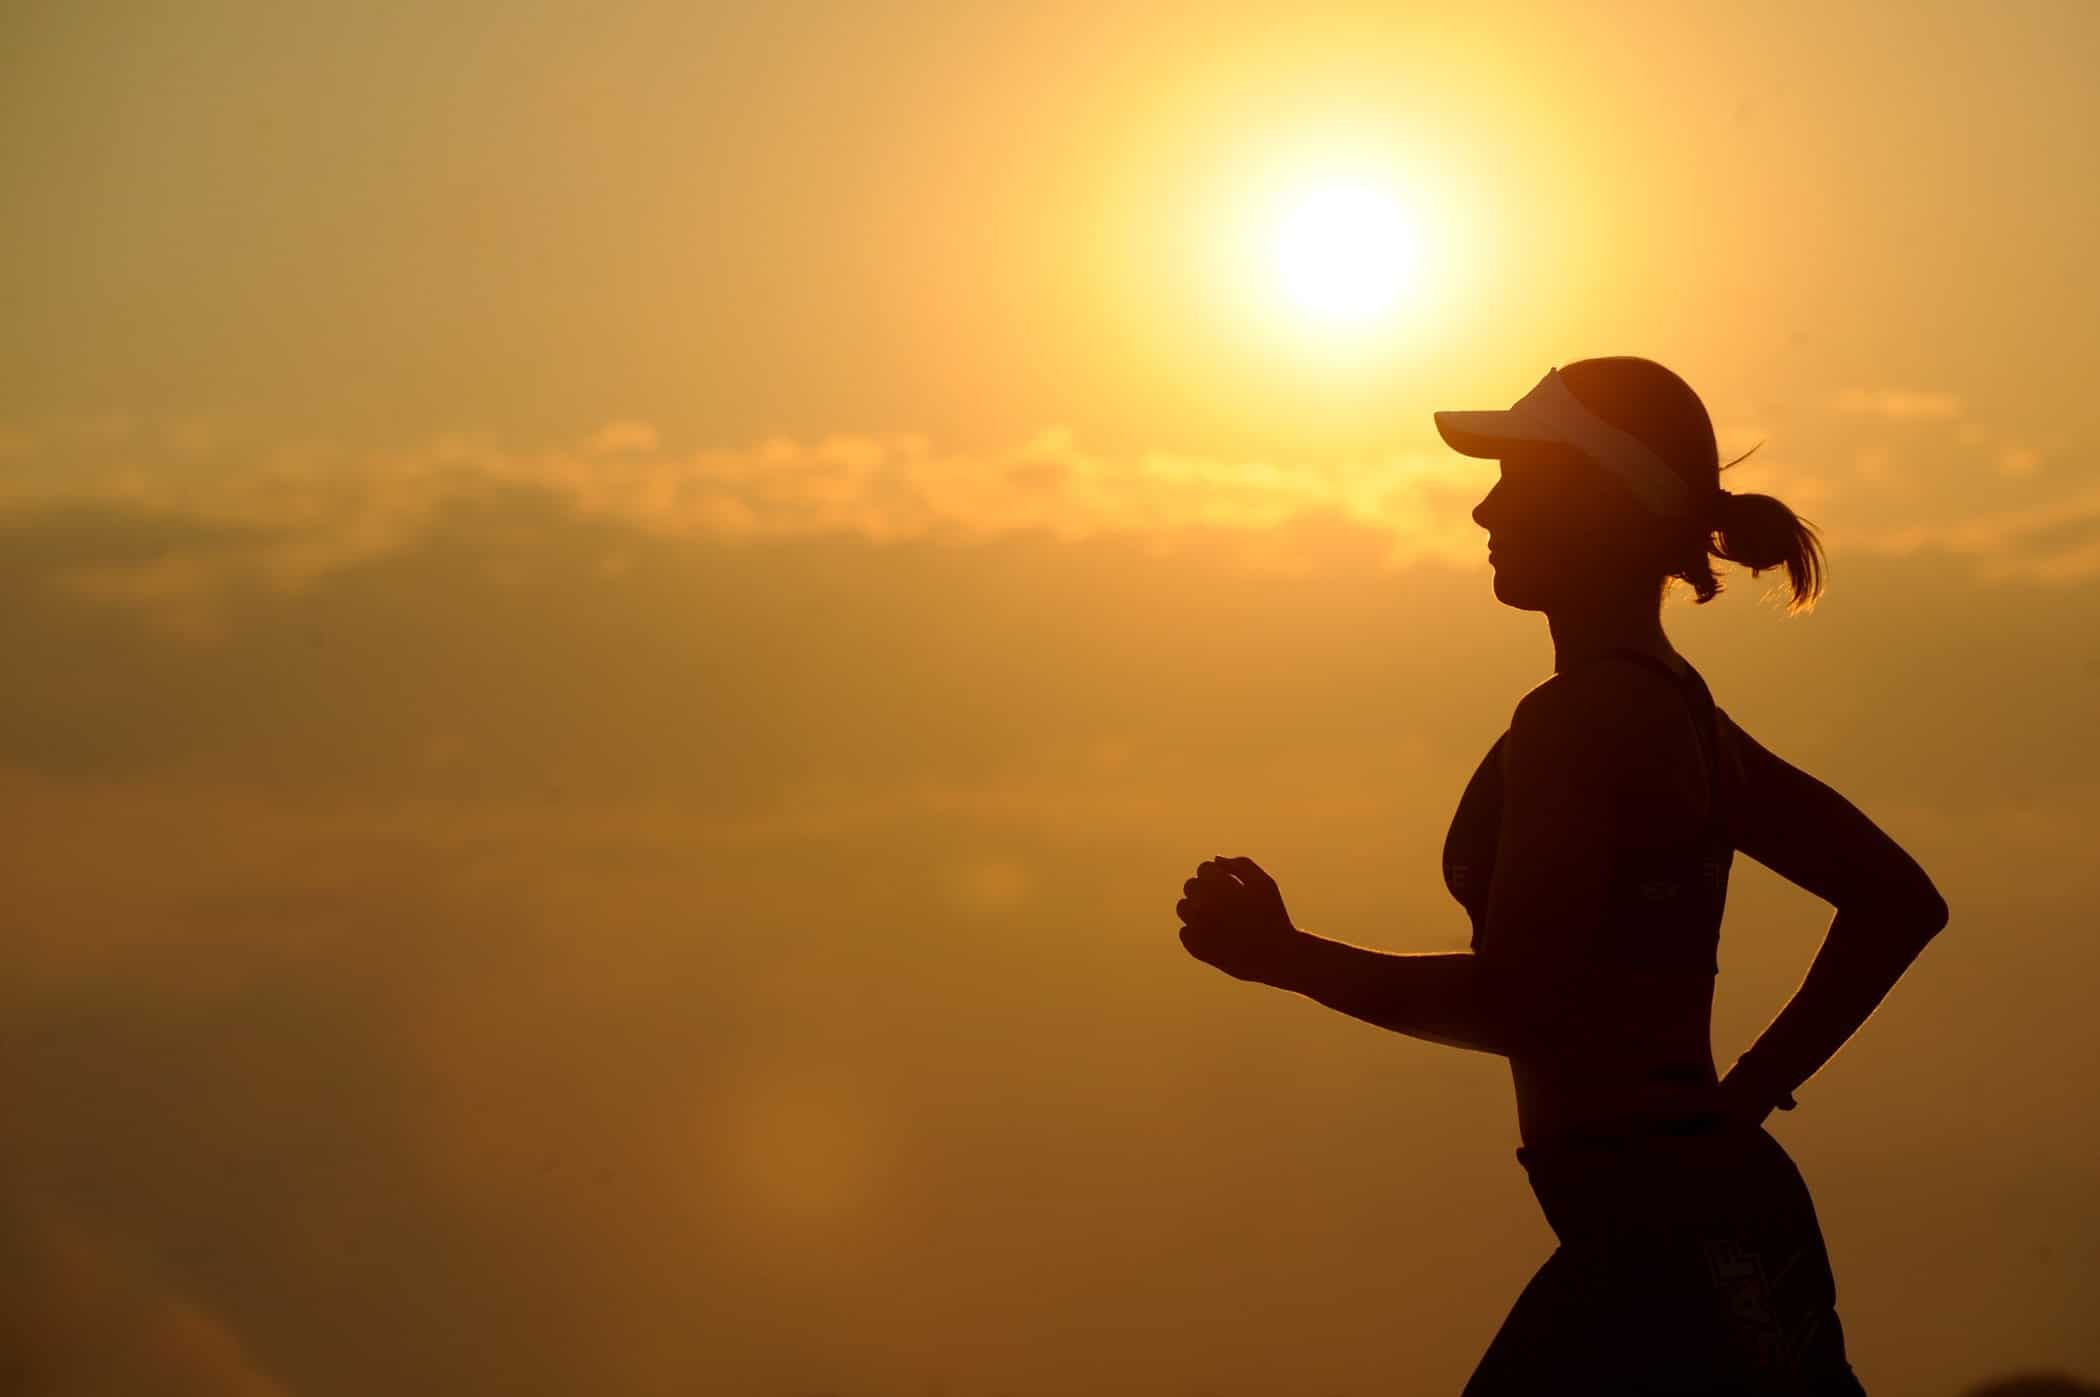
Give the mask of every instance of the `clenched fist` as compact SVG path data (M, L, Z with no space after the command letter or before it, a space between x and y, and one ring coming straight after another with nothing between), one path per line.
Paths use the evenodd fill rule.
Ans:
M1179 936L1183 945L1193 956L1241 980L1265 981L1299 932L1292 924L1274 879L1247 857L1220 857L1198 865L1196 876L1186 881L1176 911L1183 923Z

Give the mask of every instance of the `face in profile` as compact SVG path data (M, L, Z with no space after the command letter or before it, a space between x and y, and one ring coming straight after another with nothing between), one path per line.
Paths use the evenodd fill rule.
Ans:
M1561 447L1510 447L1500 462L1500 479L1471 513L1474 521L1487 531L1497 600L1518 609L1541 610L1565 606L1600 588L1634 584L1654 570L1641 565L1639 544L1648 532L1634 500L1619 483L1587 460Z

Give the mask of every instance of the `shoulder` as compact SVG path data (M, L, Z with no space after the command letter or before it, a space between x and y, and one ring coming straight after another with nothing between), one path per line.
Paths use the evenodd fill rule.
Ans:
M1608 761L1650 748L1664 725L1682 721L1683 701L1668 677L1637 661L1606 657L1555 675L1528 691L1516 706L1509 729L1511 751L1533 758L1552 758L1567 762Z

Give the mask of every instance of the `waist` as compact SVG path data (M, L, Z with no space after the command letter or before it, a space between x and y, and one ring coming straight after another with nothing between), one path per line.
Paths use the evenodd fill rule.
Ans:
M1519 1162L1526 1165L1581 1158L1644 1146L1659 1140L1711 1136L1740 1128L1715 1112L1699 1111L1680 1114L1632 1114L1562 1125L1525 1141L1516 1151Z
M1520 1147L1515 1155L1547 1220L1563 1243L1579 1245L1605 1236L1662 1233L1710 1225L1722 1219L1755 1219L1782 1232L1811 1236L1819 1232L1805 1182L1780 1143L1765 1130L1707 1114L1631 1122L1616 1133L1605 1129L1566 1134Z
M1711 1093L1719 1079L1709 1051L1695 1057L1689 1040L1667 1054L1651 1052L1633 1061L1614 1057L1608 1047L1593 1045L1590 1054L1575 1050L1550 1062L1510 1059L1520 1135L1526 1145L1565 1141L1621 1141L1658 1133L1666 1135L1697 1133L1710 1115Z

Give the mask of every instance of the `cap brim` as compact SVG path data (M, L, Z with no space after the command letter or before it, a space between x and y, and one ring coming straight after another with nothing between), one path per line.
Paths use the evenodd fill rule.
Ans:
M1463 455L1484 458L1500 458L1505 444L1551 442L1558 440L1537 423L1509 410L1471 410L1467 411L1437 411L1433 415L1438 431L1447 444Z

